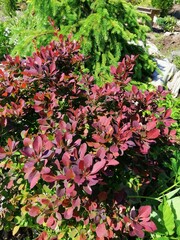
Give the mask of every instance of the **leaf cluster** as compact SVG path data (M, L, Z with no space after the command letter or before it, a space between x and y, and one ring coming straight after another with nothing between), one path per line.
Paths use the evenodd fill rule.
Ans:
M157 99L165 99L167 93L161 87L154 91L147 91L143 92L134 86L129 90L125 90L131 79L137 56L126 56L116 67L112 66L111 71L113 81L102 86L96 85L92 76L85 74L82 70L85 58L80 52L80 44L69 37L66 39L56 31L57 42L53 41L46 46L36 50L31 57L24 58L7 56L0 71L0 126L1 136L0 159L0 171L2 177L0 191L3 210L2 224L15 235L22 228L30 228L37 239L98 239L96 240L137 237L144 238L146 232L153 233L156 229L154 222L150 219L151 207L147 205L142 206L130 196L147 195L151 189L149 185L155 183L161 171L162 162L161 158L153 160L154 146L171 145L176 143L176 131L170 128L174 121L171 117L171 110L166 108L158 108ZM136 209L132 206L136 205Z

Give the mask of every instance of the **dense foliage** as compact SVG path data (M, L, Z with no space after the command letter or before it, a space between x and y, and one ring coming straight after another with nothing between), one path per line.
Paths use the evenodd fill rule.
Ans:
M174 0L151 0L152 6L156 7L157 8L161 9L161 14L162 16L166 16L169 10L171 10L172 6L173 8Z
M34 42L36 42L37 47L47 44L53 37L53 30L48 21L48 17L49 17L55 20L55 25L60 28L62 34L67 35L72 32L75 39L81 41L81 45L82 53L90 57L84 66L89 69L100 82L100 84L105 81L110 80L109 69L110 65L114 65L127 54L140 54L136 65L134 78L141 80L145 77L150 76L155 67L155 63L150 58L145 49L139 46L138 45L139 41L146 42L146 33L149 29L145 23L150 19L146 16L140 13L130 4L123 0L37 0L29 0L27 3L27 8L10 21L9 25L11 25L11 42L16 44L11 54L15 55L19 54L23 56L31 55L34 50Z
M64 40L63 36L56 34L59 38L59 42L52 42L48 45L33 53L32 57L24 58L7 56L0 71L0 122L1 140L0 155L1 179L0 192L3 210L3 216L1 220L2 228L7 231L12 230L13 236L26 227L30 232L30 239L37 237L38 240L57 239L95 239L99 240L108 239L128 239L137 237L142 238L156 230L156 226L150 218L151 206L139 201L141 195L148 198L157 186L159 174L163 173L162 168L164 155L157 152L157 148L175 143L175 130L171 130L171 126L174 121L171 117L171 110L158 107L157 100L165 98L166 92L161 88L154 92L145 91L144 93L134 86L130 90L126 90L126 86L130 82L133 69L137 56L126 56L123 61L118 63L118 67L110 67L114 80L100 87L94 83L93 77L83 73L81 67L85 57L79 53L80 48L79 43L70 39ZM157 160L154 155L158 156Z
M171 16L167 16L163 18L158 18L157 20L157 24L165 31L173 32L175 28L177 21L177 19Z

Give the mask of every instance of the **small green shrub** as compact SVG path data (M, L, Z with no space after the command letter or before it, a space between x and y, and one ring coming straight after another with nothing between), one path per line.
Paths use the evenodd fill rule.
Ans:
M177 21L176 18L169 16L162 18L158 18L157 20L157 24L161 27L162 27L164 31L168 31L170 32L174 31L174 29L176 25Z
M173 61L177 68L180 70L180 56L176 56L174 59L174 61Z
M4 55L9 53L13 46L14 45L9 43L10 29L5 27L4 24L5 23L0 23L0 60L2 60L4 56Z
M168 12L173 6L174 1L172 0L151 0L151 2L152 6L157 8L161 9L161 15L164 16L168 13Z

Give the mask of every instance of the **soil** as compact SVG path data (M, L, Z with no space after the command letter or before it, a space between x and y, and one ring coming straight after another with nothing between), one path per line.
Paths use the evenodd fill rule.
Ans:
M152 26L152 30L149 34L148 32L148 39L157 46L160 52L166 57L170 56L171 52L175 50L180 50L180 4L175 4L172 9L169 13L172 16L176 18L179 23L178 26L176 26L173 33L166 33L155 24Z
M148 34L148 40L156 45L161 53L166 57L170 56L172 51L176 50L180 50L180 32L168 33L170 34L164 33L157 33L155 30L149 33Z

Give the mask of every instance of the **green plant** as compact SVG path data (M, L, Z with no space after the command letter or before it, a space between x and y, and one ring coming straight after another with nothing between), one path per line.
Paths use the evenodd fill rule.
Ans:
M152 6L160 9L161 11L161 16L166 16L169 10L173 7L174 1L175 0L151 0Z
M180 71L180 56L175 56L173 62Z
M158 18L157 20L157 24L161 27L162 27L164 31L170 31L170 32L174 31L174 29L176 25L177 21L176 18L169 16L162 18Z
M89 56L84 67L91 71L100 85L105 81L113 80L109 73L110 65L114 65L127 54L134 54L139 55L135 69L135 73L134 78L141 80L146 77L151 75L155 67L155 64L144 49L137 44L141 39L145 44L146 38L146 32L150 29L146 26L146 22L150 19L148 17L140 13L124 0L67 0L45 0L29 0L26 11L23 11L21 16L16 19L12 18L11 29L12 32L11 39L13 43L16 39L17 44L16 45L11 53L13 55L19 54L22 56L30 55L34 50L35 43L39 47L48 43L53 37L53 30L48 21L48 16L55 20L55 25L60 28L61 33L67 36L72 31L74 39L81 41L82 53ZM141 19L141 25L136 19Z
M0 0L0 5L2 10L5 15L8 15L12 17L12 16L16 14L17 6L17 4L18 0Z
M3 59L5 54L7 54L11 51L14 46L13 44L10 44L10 29L4 26L6 25L2 22L0 24L0 60L2 60Z

